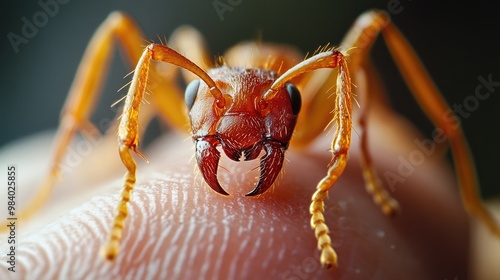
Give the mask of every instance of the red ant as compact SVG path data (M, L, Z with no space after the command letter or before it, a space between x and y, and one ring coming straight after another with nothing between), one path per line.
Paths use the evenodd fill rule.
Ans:
M228 158L236 161L260 158L260 176L254 189L247 196L259 195L269 189L282 169L285 152L289 146L304 146L312 142L331 121L337 126L331 144L332 157L324 178L318 183L310 204L311 222L321 254L321 264L326 267L337 265L337 255L333 249L323 214L324 202L328 191L342 174L347 163L351 140L353 96L350 75L364 68L371 46L378 34L382 34L399 68L415 97L435 125L443 129L449 141L465 206L470 213L483 221L499 237L500 229L481 203L477 193L477 181L471 156L461 129L441 117L443 113L451 111L407 41L383 12L369 11L359 18L338 49L324 47L312 56L296 64L301 58L292 49L280 45L244 43L235 46L221 60L221 65L205 71L197 65L210 65L200 34L191 28L183 28L176 32L167 45L152 43L141 49L143 35L133 20L123 13L113 12L95 33L84 55L63 111L52 168L35 202L20 217L29 217L47 196L59 172L58 166L73 135L88 122L104 72L102 65L110 55L111 41L117 38L131 61L137 64L126 98L118 130L119 154L127 171L115 219L103 252L107 259L112 260L118 255L130 195L136 181L136 163L130 150L145 158L137 151L139 140L139 126L146 126L145 121L140 121L140 108L148 84L152 61L164 62L188 70L183 73L188 84L184 95L187 113L173 76L166 87L151 96L157 115L163 115L174 126L181 129L190 120L191 134L196 148L195 157L204 180L217 193L228 195L216 178L220 156L219 145ZM399 205L380 184L375 174L367 146L367 134L361 131L361 150L364 175L368 190L385 214L392 215L397 212ZM364 94L359 96L361 103L359 126L364 129L369 97ZM335 88L334 102L326 103L328 88ZM323 68L338 68L327 75L313 70ZM189 48L190 59L180 54ZM302 99L301 92L308 97Z

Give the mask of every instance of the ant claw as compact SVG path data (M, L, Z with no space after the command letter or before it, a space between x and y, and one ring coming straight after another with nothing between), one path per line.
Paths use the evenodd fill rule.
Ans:
M266 155L261 159L260 166L260 175L259 180L255 188L250 192L245 195L247 196L254 196L265 192L273 183L281 170L283 164L284 158L284 153L285 149L281 143L276 141L269 141L264 144Z

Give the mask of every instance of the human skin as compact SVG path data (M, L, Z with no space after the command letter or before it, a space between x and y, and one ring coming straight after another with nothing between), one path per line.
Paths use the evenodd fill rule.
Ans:
M0 279L259 279L420 279L465 279L468 275L468 220L460 201L455 180L447 162L440 153L431 154L410 176L387 190L400 202L401 212L394 218L384 216L366 192L359 162L359 128L353 130L353 140L348 167L338 182L331 190L325 204L325 216L338 258L338 266L327 270L320 267L314 234L309 225L309 203L317 182L324 176L330 157L328 150L331 133L320 138L308 148L300 151L289 149L284 169L273 188L258 197L244 197L255 183L258 170L247 171L258 165L224 160L219 169L219 180L230 196L221 196L210 189L195 168L192 143L177 137L161 139L146 152L150 164L139 163L138 180L129 205L130 212L126 222L120 254L114 262L107 262L99 254L115 212L121 181L118 177L99 183L87 202L71 203L55 215L36 215L28 231L20 232L15 274L0 268ZM388 187L384 175L388 170L398 174L399 156L407 157L415 148L414 139L425 139L409 123L389 112L376 112L369 122L370 150L382 182ZM68 175L56 188L67 188L93 180L91 171L79 171ZM89 160L96 170L102 169L108 159L95 150ZM2 242L0 249L1 255L6 255L6 243ZM107 164L117 166L119 177L123 170L116 162ZM57 203L52 199L48 205L53 206ZM3 261L0 266L8 267Z

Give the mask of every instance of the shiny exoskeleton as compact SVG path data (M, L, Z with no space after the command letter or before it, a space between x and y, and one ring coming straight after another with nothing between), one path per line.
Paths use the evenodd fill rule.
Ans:
M259 156L262 150L266 153L261 157L259 181L253 190L246 195L250 196L263 193L271 186L281 170L285 153L294 129L301 104L301 98L298 89L291 83L285 84L277 93L273 99L266 101L262 97L276 79L276 72L260 69L248 69L236 67L221 67L209 70L208 72L224 96L225 106L219 108L207 85L199 80L192 81L185 90L185 98L189 111L193 138L196 149L196 159L202 175L211 188L221 194L227 195L226 191L220 185L217 178L217 172L220 154L216 147L220 145L228 158L238 162L241 158L247 161L255 159Z
M452 112L436 87L409 43L392 23L384 11L368 11L359 17L338 48L322 47L304 61L293 47L263 42L237 44L219 59L226 62L216 68L210 60L201 35L191 27L182 27L172 35L168 45L152 43L143 49L144 36L133 19L121 12L112 12L94 34L82 60L61 115L62 119L54 144L55 150L50 170L42 184L40 191L18 219L25 219L37 212L48 196L60 174L60 163L74 135L83 128L91 126L89 118L94 107L107 69L105 61L111 56L115 38L123 49L129 62L135 69L125 101L118 129L118 143L119 155L126 170L121 196L112 225L102 251L105 258L111 261L118 256L132 191L137 181L137 165L132 153L142 156L138 150L141 133L153 116L157 116L182 131L186 131L188 119L182 100L182 94L175 75L167 75L162 86L156 87L151 97L153 106L139 110L150 82L152 61L183 68L185 81L189 83L185 91L185 103L189 111L192 137L195 143L197 164L205 180L212 189L221 194L228 195L217 181L217 171L220 158L219 145L229 158L236 161L260 158L260 177L254 189L246 195L252 196L263 193L271 186L282 168L285 151L289 146L305 147L318 137L331 122L335 128L330 146L331 160L325 170L325 176L316 185L309 208L311 225L321 254L320 263L327 268L337 265L337 258L324 215L324 203L329 191L343 173L347 164L353 126L353 95L357 95L360 102L359 119L360 156L367 189L384 214L393 215L400 207L379 181L369 151L366 129L369 107L376 101L376 88L382 88L369 62L370 47L381 33L401 73L413 94L435 126L441 129L449 141L464 204L469 213L483 221L494 234L500 237L500 226L480 201L474 164L461 128L442 116L446 112ZM358 86L356 92L352 91L351 75ZM337 69L325 73L317 69ZM302 102L298 88L304 93Z

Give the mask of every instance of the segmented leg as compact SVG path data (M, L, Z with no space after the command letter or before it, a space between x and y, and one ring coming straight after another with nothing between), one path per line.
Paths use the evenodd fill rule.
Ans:
M333 186L343 172L347 163L347 153L350 146L352 123L352 106L351 83L346 62L343 58L339 60L339 71L337 79L337 84L335 100L335 107L336 109L334 118L337 128L331 145L332 157L326 177L321 180L317 186L317 190L313 195L310 207L311 219L311 227L315 230L315 235L318 241L318 247L321 251L321 264L326 267L337 266L337 257L335 252L331 246L331 240L328 234L328 228L325 223L323 215L324 207L324 199L326 198L328 190Z
M369 12L368 15L375 15L371 18L365 15L360 16L348 33L341 44L341 49L346 51L352 48L348 62L356 84L358 85L357 91L360 104L358 122L361 128L359 132L360 136L361 160L366 189L369 194L371 194L374 201L381 209L384 214L394 216L399 211L399 204L389 193L384 187L377 175L375 170L368 146L368 133L366 128L367 120L372 103L376 102L380 103L384 93L379 81L369 62L369 52L380 31L389 23L388 20L383 13L375 13ZM364 78L363 81L356 80L361 74Z
M344 147L333 151L333 164L330 165L326 176L318 184L316 190L312 197L312 201L309 210L312 216L310 222L311 226L315 233L318 249L321 250L321 254L320 261L323 266L327 268L338 265L337 255L331 244L331 239L329 235L329 229L325 222L325 219L323 214L324 210L324 200L326 199L328 190L333 186L343 172L347 163L347 151L348 147Z
M341 45L340 50L350 54L347 58L351 72L355 76L358 71L366 71L368 77L372 72L367 66L369 51L378 34L382 33L386 43L412 92L433 123L444 130L450 141L463 199L467 209L486 224L493 233L500 236L499 227L480 201L477 192L478 188L473 163L464 137L461 128L454 123L447 123L446 119L442 117L443 112L452 112L449 108L409 44L394 26L390 22L388 16L382 12L370 11L359 17ZM297 132L294 136L292 144L302 146L308 143L322 132L322 128L328 123L330 113L333 109L337 117L341 114L338 99L332 108L325 105L326 94L317 93L313 90L318 90L323 92L332 87L332 79L337 73L326 75L322 73L313 73L310 78L323 86L305 86L305 95L311 94L312 98L306 102L303 112L308 111L308 119L325 120L312 125L304 118L299 118L297 125ZM382 186L375 173L372 161L368 149L367 142L368 136L365 129L367 114L370 105L377 97L377 90L370 87L379 84L369 77L368 88L360 92L361 108L359 121L362 129L361 134L361 151L364 176L367 183L367 189L372 195L375 201L385 214L393 214L397 212L399 205ZM324 223L323 210L323 201L326 195L326 191L330 188L342 172L344 166L341 145L335 145L337 137L333 139L332 148L334 159L328 170L328 175L319 183L310 208L312 215L311 223L318 239L318 245L322 250L321 263L328 266L336 263L336 256L330 246L330 240L327 234L329 230ZM339 120L335 119L340 130ZM337 130L336 137L342 133ZM312 92L306 92L312 87Z
M329 122L331 113L336 111L336 105L332 102L325 102L330 94L328 90L335 86L335 77L338 73L313 72L308 79L312 80L306 84L303 89L304 95L312 96L305 100L302 112L307 118L299 118L297 125L297 132L292 140L292 144L300 146L305 146L322 133ZM377 82L370 76L367 77L372 81L366 91L361 90L363 85L359 84L354 81L357 86L358 100L360 103L360 107L359 123L361 127L360 135L361 141L361 159L366 186L367 191L371 194L374 200L381 208L384 213L392 215L396 213L399 208L399 204L384 188L375 172L368 148L368 136L365 128L367 113L372 103L377 96L376 90L372 88ZM355 23L341 44L340 50L349 54L346 58L352 77L355 78L357 73L359 72L368 58L369 51L378 34L383 27L388 24L387 18L382 16L369 19L365 16L361 16ZM316 122L310 123L309 119L314 119Z
M355 81L357 81L358 99L362 105L359 111L358 121L361 129L359 129L361 154L361 163L367 192L372 195L373 200L380 208L384 214L392 216L396 215L399 209L399 204L388 192L383 185L376 173L373 161L368 148L368 130L366 128L370 109L374 103L376 97L380 98L383 93L378 77L367 59L362 62L358 70L355 74Z
M328 190L333 186L343 172L347 163L347 155L350 145L352 122L352 105L351 82L347 65L343 55L337 51L330 50L316 55L298 64L290 69L276 80L269 91L264 94L264 98L272 98L273 89L282 86L284 82L296 76L306 72L322 68L338 68L338 73L336 81L335 110L334 121L337 127L336 131L331 144L332 157L326 177L321 180L317 186L317 190L313 195L310 207L311 219L311 226L314 230L318 243L318 247L321 251L321 262L323 266L330 267L337 264L337 256L331 245L331 239L329 235L329 230L327 226L323 215L324 207L324 199L326 198Z
M130 64L134 64L138 60L140 53L140 45L142 41L140 32L130 20L120 13L112 13L99 27L89 43L78 69L61 114L61 121L54 140L55 151L51 161L50 170L43 182L38 192L21 213L18 218L23 220L27 219L37 212L44 204L48 198L55 183L60 178L60 164L72 139L77 132L85 130L96 130L89 120L100 92L101 86L107 70L108 61L114 46L114 38L117 38L124 51L128 56Z
M132 150L140 155L137 150L139 139L139 127L138 120L140 103L141 103L146 89L149 67L149 62L150 58L143 55L140 60L135 70L134 76L127 95L118 133L119 137L119 154L124 165L128 169L124 177L124 182L120 200L117 209L117 213L114 219L107 241L101 250L106 259L111 260L115 259L119 251L119 247L121 239L125 220L128 214L127 204L130 200L130 196L136 181L136 163L129 152Z
M119 153L123 163L127 170L124 179L123 189L116 216L113 223L107 242L103 247L103 254L108 260L112 260L118 255L120 243L122 235L124 222L128 214L127 205L130 199L130 195L136 181L136 163L130 153L131 150L141 156L137 149L139 141L139 126L138 119L140 106L143 100L148 82L151 61L155 61L168 63L179 66L190 71L202 79L208 86L220 106L224 106L224 99L219 89L215 87L215 82L200 68L186 58L167 46L152 43L145 48L139 61L135 69L131 84L126 98L125 103L118 132L119 148Z
M444 112L452 112L428 74L411 46L395 26L389 22L388 17L383 12L368 12L360 17L358 21L361 25L367 26L373 23L378 22L375 26L380 30L387 45L398 67L415 98L434 125L444 131L450 144L463 202L468 212L472 215L484 222L491 232L500 237L500 226L495 220L482 203L478 193L478 184L473 160L461 127L454 122L450 122L448 119L443 117Z
M84 128L89 129L95 129L88 121L100 92L100 88L104 78L115 40L121 45L131 67L136 65L143 51L141 47L144 41L143 35L133 20L125 14L118 12L114 12L102 23L93 36L82 59L62 113L62 118L55 142L56 150L52 163L50 172L46 178L39 192L19 218L26 219L37 211L47 200L60 171L58 164L66 153L66 149L75 133ZM148 63L138 63L143 66L137 68L129 93L139 93L138 95L128 94L119 133L120 139L119 153L123 163L127 169L124 185L117 211L118 212L109 235L108 240L103 249L103 253L109 260L116 257L124 223L127 213L127 206L135 181L136 164L129 151L137 152L138 140L147 124L156 113L165 121L170 123L173 127L185 132L189 131L188 118L184 109L184 103L180 90L176 85L175 81L176 68L172 68L168 76L160 77L156 70L151 71L151 80L155 82L147 84L147 80L149 69L149 58L142 55L142 61L147 59ZM138 115L138 108L147 86L149 91L156 93L150 96L153 100L152 107L142 111L140 119ZM154 56L153 60L166 61L175 64L180 61L183 66L187 63L181 58L171 62ZM168 55L168 51L159 52L159 54ZM129 131L123 131L129 128L134 128ZM179 55L169 55L174 58Z

